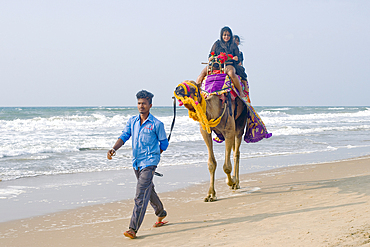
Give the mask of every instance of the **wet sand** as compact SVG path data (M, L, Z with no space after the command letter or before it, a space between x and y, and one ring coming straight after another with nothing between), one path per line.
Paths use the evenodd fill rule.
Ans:
M224 178L217 180L216 187L218 200L210 203L202 202L208 189L208 182L171 192L159 193L168 213L169 224L160 228L152 228L156 218L150 205L142 226L138 233L138 238L133 240L124 237L122 233L127 229L133 206L133 199L110 203L89 206L48 215L0 223L0 246L7 246L370 246L370 156L356 159L338 162L289 167L263 172L241 175L241 189L236 191L229 190Z

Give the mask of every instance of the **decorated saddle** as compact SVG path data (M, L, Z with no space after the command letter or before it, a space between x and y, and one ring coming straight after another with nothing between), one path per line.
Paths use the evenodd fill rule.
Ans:
M219 96L221 100L225 100L225 94L230 92L232 100L239 96L239 93L237 89L233 84L230 79L228 75L224 73L217 73L206 76L202 83L201 88L201 92L205 98L209 97L211 95L215 95ZM247 127L246 132L244 136L244 141L248 143L252 143L257 142L265 138L269 138L273 135L268 132L261 118L254 109L251 105L249 94L249 88L248 83L246 87L240 82L244 92L247 97L244 99L240 98L245 104L248 108ZM216 133L218 138L213 139L217 142L222 142L225 138L221 135Z

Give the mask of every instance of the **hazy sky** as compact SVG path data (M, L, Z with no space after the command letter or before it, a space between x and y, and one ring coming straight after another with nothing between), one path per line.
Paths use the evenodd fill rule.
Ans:
M144 88L155 94L153 103L157 106L169 106L172 102L173 91L178 84L187 79L195 80L203 67L201 61L206 61L212 44L219 38L220 29L226 25L242 38L243 43L240 47L244 54L246 71L248 75L252 104L258 106L352 106L370 105L370 0L262 0L208 1L194 0L180 1L70 0L26 0L0 0L0 106L136 106L136 92Z

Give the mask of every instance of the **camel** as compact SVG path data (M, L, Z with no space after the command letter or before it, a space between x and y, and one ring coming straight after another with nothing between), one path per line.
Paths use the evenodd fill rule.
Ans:
M217 165L213 150L212 131L214 131L217 135L221 134L225 140L225 159L223 169L227 176L226 183L232 190L240 189L239 182L239 169L240 147L246 124L248 115L248 109L242 101L237 97L233 100L225 100L225 102L215 95L211 95L206 99L200 94L200 86L196 85L194 81L185 81L177 87L174 93L176 98L180 100L189 111L189 116L195 113L199 105L205 105L206 110L204 122L200 121L200 131L208 149L208 167L210 174L210 186L207 195L204 199L205 202L211 202L217 200L215 188L214 184L215 180L215 173ZM231 150L233 150L234 168L232 170L231 155ZM198 120L202 117L198 115ZM231 175L232 171L233 170L233 175Z

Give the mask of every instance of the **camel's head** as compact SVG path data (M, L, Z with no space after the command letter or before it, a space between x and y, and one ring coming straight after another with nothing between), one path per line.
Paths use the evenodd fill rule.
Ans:
M183 82L177 86L174 92L175 97L178 99L180 106L183 105L188 109L191 111L195 111L194 106L194 102L195 104L196 105L200 103L201 103L202 99L199 86L196 85L194 81L185 81Z

